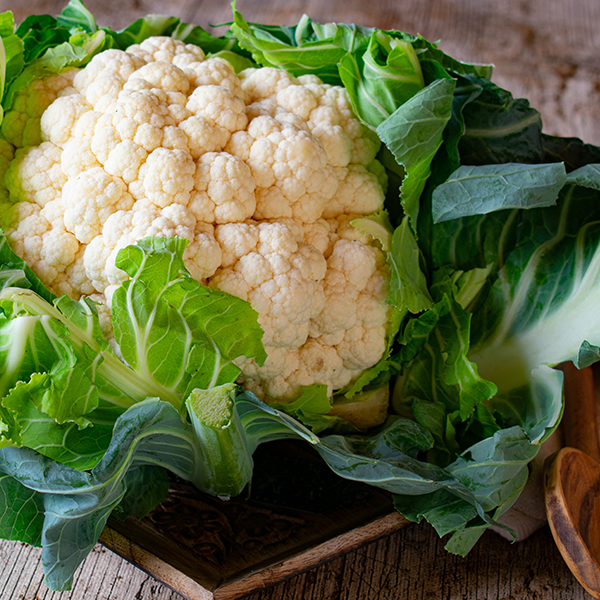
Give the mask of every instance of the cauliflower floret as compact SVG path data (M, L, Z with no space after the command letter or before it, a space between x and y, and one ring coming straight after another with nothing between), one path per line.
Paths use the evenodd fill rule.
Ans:
M259 321L265 332L263 343L268 346L298 348L307 340L310 319L322 310L323 297L319 284L325 272L325 260L319 252L311 253L303 252L290 229L282 223L241 223L220 225L216 229L216 238L221 245L224 259L230 265L220 268L210 280L209 285L223 290L249 301L259 314ZM238 241L242 243L245 253L239 255ZM234 259L237 253L240 258Z
M96 167L101 167L94 154L91 149L91 137L71 137L64 145L61 155L61 169L66 176L70 178L76 177L83 171Z
M121 178L125 183L130 184L138 179L140 170L145 163L149 154L147 150L130 140L126 140L116 144L110 151L107 156L104 168L110 174ZM65 153L67 149L65 146Z
M322 146L311 134L294 126L290 123L283 123L271 117L261 116L251 121L246 131L233 134L225 150L242 158L250 167L257 186L257 207L254 217L258 219L272 219L282 217L290 217L305 222L313 222L320 217L326 204L336 191L338 183L333 168L327 162L327 158Z
M107 110L110 106L118 100L120 94L124 88L125 82L119 75L113 73L99 76L90 83L82 91L82 95L85 99L96 111L103 112Z
M119 99L96 123L92 145L92 149L101 163L106 162L109 153L120 141L131 140L150 153L161 145L165 128L176 124L169 112L166 95L162 94L158 89L135 91L125 90L120 94Z
M381 252L375 248L356 241L341 239L335 243L332 253L327 262L327 273L323 282L325 301L324 309L311 323L311 336L322 339L336 347L346 368L357 370L367 368L379 360L385 348L385 327L389 314L389 307L385 302L387 297L389 276L385 262Z
M330 254L330 246L331 228L329 223L324 219L320 219L313 223L304 225L303 230L303 238L306 244L311 245L317 249L323 254L325 258L328 258Z
M175 236L188 240L183 262L195 279L249 301L258 314L268 358L264 366L240 358L241 383L267 400L292 401L306 384L323 383L331 394L378 361L385 349L389 274L382 255L370 238L351 227L352 219L381 208L386 182L384 169L374 158L379 146L378 138L354 116L346 91L312 76L293 77L280 68L247 69L238 77L229 63L221 58L206 58L201 48L166 37L153 37L128 49L101 51L84 69L31 84L37 99L17 94L14 109L7 112L3 126L12 136L0 141L0 176L5 173L6 190L0 189L10 243L52 290L77 299L83 294L98 298L103 329L112 336L109 308L112 291L128 276L114 265L118 250L148 236ZM32 147L18 151L13 159L11 142L18 146L31 141Z
M66 294L73 299L78 299L83 295L89 296L95 293L95 289L86 275L83 259L86 247L85 245L81 245L72 263L66 268L64 272L58 275L53 284L53 291L58 295Z
M80 246L75 236L61 228L53 227L41 214L41 209L39 205L27 202L21 202L15 207L18 211L17 220L17 226L7 232L11 245L16 253L25 260L42 282L52 289L53 284L58 275L65 271L67 267L73 263Z
M42 139L50 142L62 148L73 136L73 129L77 120L85 113L92 110L92 106L88 103L84 97L79 94L73 94L57 98L48 108L41 117L41 129Z
M311 319L308 339L297 348L277 347L266 340L266 349L269 357L262 368L251 360L241 363L243 385L268 402L273 400L287 402L297 398L302 387L318 383L326 385L330 394L352 381L366 368L376 363L385 351L386 327L390 309L386 302L389 277L383 256L377 249L358 241L338 238L327 264L325 278L319 279L324 293L319 314ZM333 231L335 226L322 221L323 229ZM303 246L313 252L323 256L313 246ZM259 313L266 308L257 303L255 307ZM322 276L322 270L316 275Z
M259 367L252 361L246 361L243 365L242 381L244 386L254 392L258 397L267 402L274 400L285 403L295 400L301 392L302 386L309 386L316 383L326 385L330 396L335 390L344 386L361 372L344 368L343 362L336 349L321 340L310 338L300 349L287 351L283 355L283 361L277 360L270 362L271 357L276 352L277 348L267 348L268 358L264 367Z
M92 110L82 114L76 122L72 130L72 134L74 138L91 138L95 135L96 126L99 120L103 116L103 112Z
M246 69L240 73L243 88L252 103L249 110L251 116L268 115L281 120L281 112L292 114L304 120L312 134L321 140L331 166L344 167L351 163L367 165L373 161L381 144L375 132L360 123L353 113L347 91L342 87L325 84L316 76L301 76L296 79L279 68Z
M62 203L64 207L64 224L66 229L75 235L81 243L87 244L95 237L100 234L104 223L111 214L119 210L129 210L133 205L134 199L127 191L125 183L118 178L110 175L100 167L95 167L81 173L77 178L71 179L64 186L62 192Z
M370 163L365 167L369 172L376 177L384 193L387 191L388 185L388 176L385 167L376 159Z
M84 265L87 276L96 290L103 294L107 286L119 284L127 278L126 274L115 266L116 256L119 250L145 237L151 236L184 238L190 242L184 254L184 262L189 271L198 279L205 279L214 273L220 264L221 256L220 248L214 238L211 226L197 223L192 213L182 205L174 204L161 210L155 205L146 201L138 201L130 211L117 211L110 216L104 224L101 235L96 236L87 246L84 256Z
M186 64L186 61L199 62L204 60L205 55L201 48L192 44L186 44L170 37L162 36L155 36L145 40L139 44L132 45L127 48L127 52L136 56L142 59L146 62L160 61L173 63L180 67Z
M231 91L227 88L216 85L204 85L196 88L189 98L186 107L191 113L197 116L203 117L213 124L226 130L231 133L244 129L248 121L245 111L245 106L243 101Z
M365 327L357 325L345 332L343 341L335 346L346 367L359 371L376 363L383 354L385 350L385 327Z
M237 260L253 251L257 246L259 239L259 231L255 224L247 223L237 223L230 225L223 225L216 228L215 233L215 237L219 244L222 250L222 267L229 267L235 264Z
M108 288L105 294L99 294L91 293L89 298L97 303L96 308L98 315L100 327L106 339L113 345L114 337L114 333L110 310L110 299L116 286L112 286Z
M225 153L205 153L198 162L194 178L194 189L189 207L198 220L206 222L226 223L243 221L251 217L256 208L255 183L249 167L238 157Z
M318 105L317 99L310 89L304 86L292 84L278 91L276 95L277 104L284 108L285 111L300 116L303 120L308 120L311 113Z
M328 248L324 251L324 255L329 258L337 241L341 239L352 241L357 241L367 246L371 245L372 239L370 235L359 231L352 225L352 221L356 218L356 215L347 215L343 214L331 219L326 220L328 228Z
M16 94L12 104L11 110L6 112L2 121L2 133L6 140L18 148L38 145L42 142L40 126L40 120L43 113L58 97L60 92L71 86L77 70L73 69L61 74L35 80L23 88Z
M188 146L193 159L197 159L207 152L219 152L224 149L231 135L228 130L213 123L209 120L201 116L193 115L180 123L179 127L188 136Z
M319 107L311 112L308 124L312 133L321 140L327 154L329 162L335 167L345 167L351 162L352 158L353 144L352 140L340 124L339 114L332 107Z
M333 145L331 125L340 125L342 133L338 134L343 137L347 136L353 142L350 163L367 165L373 161L380 147L381 143L375 132L365 126L354 116L348 94L344 87L334 86L321 83L307 83L306 87L310 89L318 100L318 107L311 114L308 120L312 132L316 128L320 128L329 139L327 146ZM342 164L335 166L346 166Z
M309 132L311 131L306 121L300 116L293 113L289 112L281 106L272 98L257 101L247 106L246 112L250 121L260 116L269 116L275 118L281 123L289 123L293 125L297 128Z
M73 85L80 93L84 94L88 87L94 82L101 78L107 78L110 80L117 80L126 81L130 76L134 72L145 64L145 61L134 55L130 52L125 52L115 49L110 49L96 54L88 65L82 70L76 74L73 80Z
M11 164L5 176L5 182L13 202L20 202L24 201L37 203L42 207L49 202L60 197L61 191L67 179L61 168L61 149L50 142L44 142L39 145L18 150L15 159Z
M158 61L148 63L133 73L128 80L128 84L139 79L149 83L153 87L166 91L179 92L184 94L188 92L190 88L190 83L185 73L178 67L169 62Z
M206 279L214 274L222 263L222 250L220 245L215 238L215 234L214 227L209 224L197 221L194 233L194 239L186 248L183 256L186 267L194 278L199 281L206 283Z
M326 296L326 305L323 311L313 323L313 337L325 334L329 334L352 327L356 322L356 301L360 292L376 269L377 263L374 249L359 243L346 240L340 240L335 244L332 254L328 260L328 268L324 283L324 288Z
M188 152L179 149L171 150L164 148L156 148L148 157L139 170L139 179L129 185L130 193L138 200L147 199L160 208L164 208L174 203L185 205L189 203L194 181L195 165Z
M338 189L323 211L323 218L329 218L344 214L365 215L383 208L385 196L380 183L376 176L361 165L350 165L346 167L336 167L336 173L339 183Z
M192 114L186 107L188 95L180 92L167 91L167 95L168 111L175 124L179 126L184 121L192 116Z
M200 86L209 85L214 85L227 88L242 100L246 100L247 96L243 89L240 81L229 62L219 57L213 57L200 62L194 62L185 66L185 72L191 85L195 88Z
M298 83L298 80L282 69L267 67L262 68L252 68L246 69L239 74L239 78L241 82L243 91L248 95L249 102L254 102L268 98L276 94L281 90L291 85Z
M252 120L248 133L260 121L271 117L281 123L292 121L287 115L294 115L295 119L305 120L304 127L321 141L329 165L334 166L339 184L337 191L319 216L334 217L341 213L366 214L381 208L384 199L383 178L374 158L379 146L378 138L370 133L353 115L347 93L343 88L324 84L315 76L295 79L279 70L253 69L240 73L243 85L253 102L248 111ZM296 219L312 222L317 219L313 216L307 219L275 207L282 207L281 197L276 190L261 191L261 181L255 173L258 186L258 207L255 218L268 219L292 216ZM236 151L252 165L250 157L251 142L241 134L235 134L226 149ZM364 165L372 165L373 169L367 169Z
M336 231L338 224L336 220L319 219L313 223L302 223L290 218L281 218L276 220L287 225L293 233L297 241L313 247L327 258L329 257L333 248L333 242L340 238Z

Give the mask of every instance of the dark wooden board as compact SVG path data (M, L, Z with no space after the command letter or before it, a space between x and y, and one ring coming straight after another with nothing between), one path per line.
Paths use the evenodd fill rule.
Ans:
M234 499L224 500L203 494L186 481L173 480L168 498L145 519L128 518L122 521L111 518L100 540L107 546L192 600L216 599L231 600L282 581L293 575L329 561L342 554L399 529L409 523L394 511L390 495L367 485L338 478L303 442L287 442L264 443L256 452L253 480L244 493Z

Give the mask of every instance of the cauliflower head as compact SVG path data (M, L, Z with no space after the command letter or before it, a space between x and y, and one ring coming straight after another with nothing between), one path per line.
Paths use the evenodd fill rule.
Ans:
M267 401L292 401L306 384L323 383L332 394L377 362L385 351L389 273L385 257L372 240L351 228L352 219L383 208L386 172L376 160L379 139L354 116L345 88L325 84L315 76L296 77L275 68L250 68L238 74L224 58L206 56L201 48L166 37L152 37L123 51L112 49L98 53L87 66L35 81L18 93L2 124L0 144L0 190L4 229L13 248L53 292L77 298L86 294L104 303L102 325L110 336L109 304L112 291L127 276L114 265L118 250L146 236L179 236L189 241L183 260L195 279L249 301L258 313L269 358L262 367L250 360L241 361L241 383Z

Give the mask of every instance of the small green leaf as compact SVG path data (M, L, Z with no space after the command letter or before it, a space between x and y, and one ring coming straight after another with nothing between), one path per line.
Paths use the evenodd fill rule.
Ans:
M232 361L241 356L254 359L261 365L267 357L261 341L263 333L258 323L258 316L248 303L224 292L201 285L186 270L182 258L187 241L177 238L145 238L119 252L115 263L132 277L114 292L112 303L112 313L115 336L125 360L142 377L154 382L167 392L187 395L195 388L208 388L235 380L240 371Z
M555 204L559 193L566 181L566 173L563 163L544 165L532 165L508 163L499 165L463 166L456 170L446 182L436 188L433 193L433 218L435 223L442 222L462 217L484 214L502 209L547 207Z
M409 224L409 218L405 217L399 227L394 231L389 259L391 268L390 293L389 302L401 311L407 310L413 314L417 314L431 307L432 301L425 276L421 268L421 253Z
M393 154L397 162L404 167L406 174L401 186L401 198L404 211L411 219L411 225L415 230L419 211L419 199L430 174L430 166L434 156L442 144L442 133L451 115L453 95L455 84L453 79L441 79L424 88L401 106L377 127L379 137Z
M241 47L251 53L254 60L261 65L272 67L281 67L293 75L313 74L318 76L327 83L339 84L338 63L347 51L339 45L338 38L316 39L312 35L306 36L306 27L310 27L310 21L301 20L298 29L302 33L297 41L295 33L297 29L274 26L264 26L246 22L242 15L234 9L234 21L231 28Z
M567 183L569 183L593 189L600 191L600 164L587 164L572 172L567 175Z
M404 40L381 31L373 31L368 46L364 51L355 51L347 54L339 61L339 70L342 81L349 94L353 109L358 116L371 127L375 128L424 87L423 77L418 59L411 44Z
M95 18L90 11L86 8L81 0L69 0L69 2L57 18L58 25L66 27L72 31L76 29L81 29L87 33L95 33L98 29Z

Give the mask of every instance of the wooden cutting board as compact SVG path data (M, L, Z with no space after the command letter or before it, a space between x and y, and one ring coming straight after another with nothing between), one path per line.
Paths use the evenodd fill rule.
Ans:
M158 508L142 520L130 518L121 521L111 518L101 537L102 543L191 600L230 600L273 585L400 529L410 523L394 511L390 495L367 485L340 479L304 443L287 441L264 444L255 452L255 468L252 483L242 495L230 500L222 500L201 493L186 481L172 480L169 496Z

